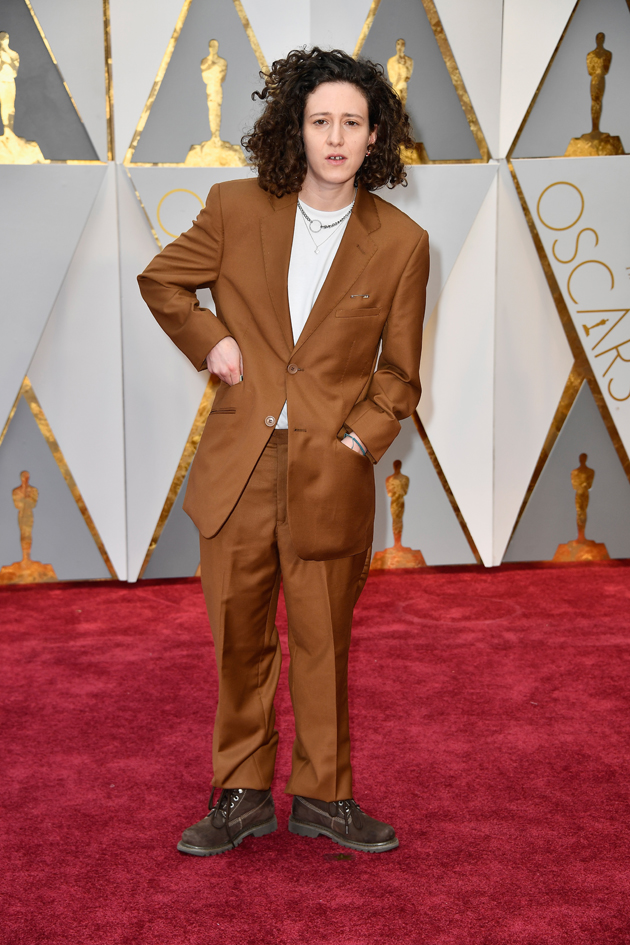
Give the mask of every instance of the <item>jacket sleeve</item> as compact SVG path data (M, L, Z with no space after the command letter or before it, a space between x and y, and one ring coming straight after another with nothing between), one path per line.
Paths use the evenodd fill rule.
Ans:
M163 249L137 278L142 296L161 327L198 370L206 368L205 360L211 349L230 333L220 320L209 310L200 306L195 291L203 287L212 288L219 275L223 249L223 224L220 193L220 185L216 184L211 188L206 204L189 230Z
M426 288L429 272L429 242L426 230L415 247L403 272L382 335L382 349L376 370L371 379L365 399L355 405L346 419L345 426L355 432L365 445L374 463L380 459L394 440L400 429L399 421L411 415L419 402L421 390L419 372L422 338L422 329L426 298Z

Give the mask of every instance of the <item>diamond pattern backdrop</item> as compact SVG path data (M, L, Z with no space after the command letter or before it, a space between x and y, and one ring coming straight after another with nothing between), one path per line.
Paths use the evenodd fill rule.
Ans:
M374 0L294 0L290 4L269 0L85 0L79 12L73 0L5 0L0 25L21 57L16 83L16 116L40 144L45 164L0 164L3 199L0 241L3 301L0 317L0 568L21 558L13 493L25 468L38 492L32 554L53 567L58 579L194 575L198 562L195 531L181 509L182 488L211 390L156 326L137 292L136 275L161 247L189 226L214 181L250 175L249 167L180 167L191 145L202 142L205 98L198 62L213 37L229 63L224 90L224 137L235 145L257 112L250 98L258 70L293 48L316 43L362 53L386 65L400 36L415 64L408 105L430 163L409 167L409 186L381 194L428 229L433 257L422 370L424 393L418 412L377 467L378 506L374 550L392 544L385 478L398 458L410 480L404 524L404 543L422 551L428 565L548 559L576 534L572 475L582 451L595 471L587 531L613 557L630 557L630 236L627 231L630 156L562 157L570 140L590 132L591 84L586 61L600 31L613 58L606 77L600 130L628 146L630 131L625 103L630 55L630 11L626 0ZM64 141L80 158L55 152Z

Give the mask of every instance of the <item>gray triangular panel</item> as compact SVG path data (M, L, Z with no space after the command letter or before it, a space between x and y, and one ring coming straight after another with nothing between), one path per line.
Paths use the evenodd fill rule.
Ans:
M590 495L586 533L586 538L605 544L611 558L630 558L630 485L587 384L585 382L569 414L507 550L503 561L551 560L559 544L571 541L577 537L575 495L571 482L571 471L579 466L579 454L587 453L587 465L596 472Z
M630 147L630 114L627 103L630 80L630 13L626 0L581 0L570 23L515 149L514 157L562 156L571 140L591 131L591 106L590 79L586 64L586 55L596 47L596 34L602 32L606 35L605 46L613 55L604 93L601 126L601 131L620 137L627 152Z
M76 160L98 160L98 156L83 124L64 86L62 78L50 55L24 0L2 0L0 29L10 34L10 48L20 56L16 81L15 120L14 131L17 136L36 141L47 160L59 161Z
M475 564L475 558L429 457L412 418L402 421L401 431L392 445L379 462L375 468L377 502L373 551L378 551L393 545L389 496L388 498L384 479L393 472L393 462L398 459L402 461L402 472L410 478L409 490L405 498L402 541L404 545L422 552L427 565Z
M109 578L110 575L77 505L26 402L22 396L0 449L0 566L8 565L21 559L20 538L16 510L13 504L12 490L20 484L20 472L26 469L30 474L30 484L38 489L39 494L34 513L32 560L52 565L59 580L71 580Z
M190 577L195 575L200 559L198 530L182 507L188 479L187 474L144 574L144 579L157 578Z
M227 72L223 86L222 116L220 134L222 140L237 145L261 109L250 100L253 90L263 87L258 73L260 68L232 0L193 0L164 77L133 156L133 162L150 163L183 163L191 146L209 140L211 136L205 85L201 75L200 63L208 54L208 44L211 39L219 40L218 55L227 61Z
M32 5L40 24L53 51L61 72L70 90L86 129L101 160L107 161L107 133L103 22L103 0L52 0L32 0Z
M406 109L411 119L416 139L424 144L430 160L467 160L480 158L480 153L425 12L420 0L382 0L362 50L361 56L380 63L387 69L387 60L396 55L396 42L400 37L406 41L405 54L414 60L413 72L409 82Z

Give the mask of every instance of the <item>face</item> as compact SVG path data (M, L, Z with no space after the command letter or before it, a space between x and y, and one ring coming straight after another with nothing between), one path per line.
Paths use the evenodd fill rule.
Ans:
M370 130L367 99L357 87L347 82L328 82L320 85L308 96L305 107L303 129L303 137L308 169L306 174L319 183L328 184L342 184L353 179L365 157L368 146L376 140L377 129Z
M405 48L405 42L403 39L399 39L398 41L397 39L396 46L397 53L401 58L404 54Z

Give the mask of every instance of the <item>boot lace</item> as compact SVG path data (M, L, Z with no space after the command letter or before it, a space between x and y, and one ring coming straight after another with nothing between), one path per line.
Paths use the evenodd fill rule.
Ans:
M349 827L351 823L356 828L360 830L363 826L363 820L361 816L362 812L358 804L352 799L336 801L336 804L339 810L343 815L345 824L345 834L349 835Z
M223 789L221 790L217 804L213 806L213 800L216 788L212 788L208 806L210 812L207 816L211 818L212 825L218 829L224 827L226 832L227 838L234 850L235 845L229 823L230 814L233 809L241 798L243 793L243 789Z

